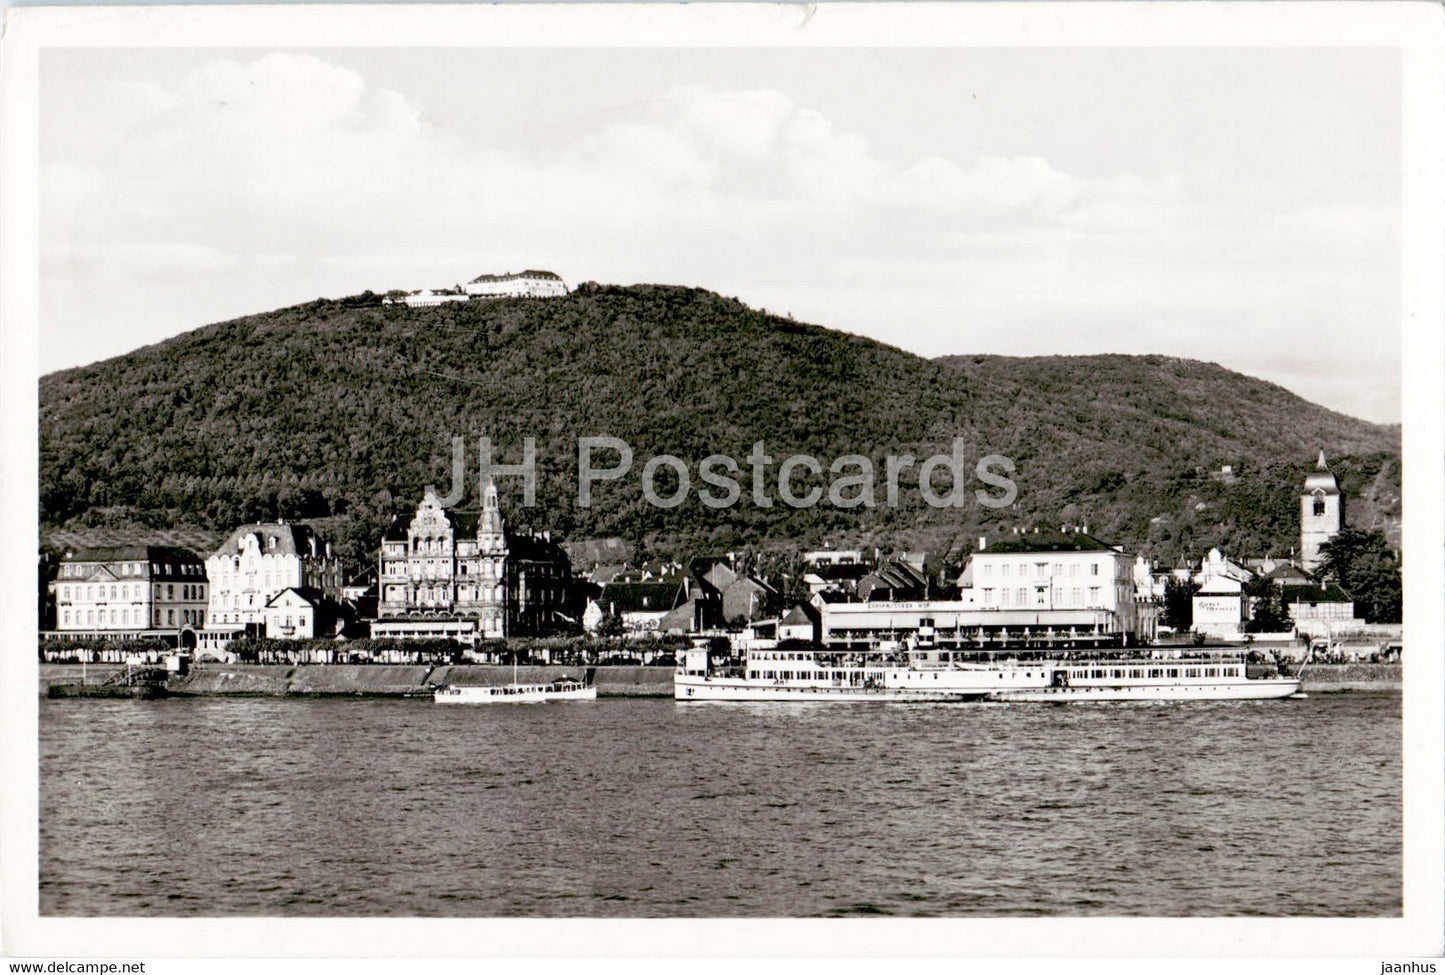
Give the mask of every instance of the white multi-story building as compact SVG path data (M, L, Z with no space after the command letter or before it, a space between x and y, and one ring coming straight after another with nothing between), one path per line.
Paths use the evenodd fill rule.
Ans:
M479 275L464 287L468 295L478 297L551 297L567 295L568 289L560 276L551 271L539 270L527 270L520 273L492 274Z
M477 639L554 632L570 624L565 614L571 578L570 561L548 533L513 532L505 526L495 485L489 477L483 487L483 507L479 514L446 509L434 491L427 491L410 521L396 521L383 537L378 568L378 619L372 623L372 635L381 638L450 638L473 644Z
M464 302L469 301L471 296L463 290L424 290L406 295L400 300L409 307L431 307L453 302Z
M56 580L49 585L55 597L57 631L68 635L123 636L179 636L182 630L203 626L208 598L208 583L204 564L198 555L180 547L137 545L91 548L65 553L60 563Z
M1134 558L1121 550L1080 532L1014 535L971 556L972 603L981 609L1004 610L1074 610L1103 611L1116 619L1118 632L1134 632L1137 614Z
M259 635L267 624L267 606L274 597L288 589L307 588L317 590L334 600L339 598L342 583L340 562L327 543L308 524L251 524L236 529L204 564L211 589L206 621L207 636L227 640L246 632Z
M1133 557L1083 533L1016 535L974 554L962 576L957 600L825 602L818 606L821 616L820 639L826 646L851 647L890 642L924 641L945 649L996 648L1010 646L1093 646L1145 642L1152 639L1154 625L1150 597L1136 593Z

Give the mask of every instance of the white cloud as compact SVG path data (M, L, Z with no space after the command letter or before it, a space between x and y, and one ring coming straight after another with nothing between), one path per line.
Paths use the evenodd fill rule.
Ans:
M250 61L216 60L167 88L146 81L110 85L102 102L125 116L88 155L72 131L42 168L44 283L73 322L59 322L46 368L69 363L84 323L98 318L81 300L109 301L128 280L165 283L165 325L174 331L223 316L211 297L229 295L228 314L250 294L254 311L327 293L449 284L481 271L548 265L574 279L668 281L716 288L755 304L896 342L921 352L1177 351L1186 346L1224 363L1260 360L1237 351L1251 342L1283 354L1314 321L1353 327L1379 317L1394 287L1396 214L1333 200L1281 210L1247 208L1197 174L1069 173L1039 155L899 158L780 91L676 87L649 101L571 122L577 131L545 154L522 141L471 145L430 122L425 107L316 56L276 54Z

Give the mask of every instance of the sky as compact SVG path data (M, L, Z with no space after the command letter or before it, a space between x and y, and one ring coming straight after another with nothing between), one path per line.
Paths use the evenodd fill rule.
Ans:
M923 355L1153 353L1204 359L1280 384L1314 402L1379 423L1400 421L1400 63L1390 49L701 49L243 49L46 49L40 69L41 372L117 355L202 325L326 296L453 285L482 274L542 267L574 284L654 282L703 287L797 319L872 337Z

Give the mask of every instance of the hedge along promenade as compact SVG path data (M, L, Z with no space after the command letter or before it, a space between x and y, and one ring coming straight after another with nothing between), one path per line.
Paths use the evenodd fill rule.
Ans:
M492 663L606 665L614 661L620 663L650 663L662 657L668 666L673 656L688 646L687 636L660 636L634 640L604 639L581 635L544 638L518 638L486 640L471 648L450 639L314 639L292 640L249 638L231 641L225 648L243 663L272 662L313 663L330 662L364 664L488 662Z
M391 665L345 664L321 665L205 664L192 669L186 676L168 680L167 691L181 696L402 697L428 698L434 689L449 683L465 685L500 685L512 682L514 669L509 665ZM600 697L673 697L673 669L669 667L612 666L596 668L594 678ZM555 665L546 666L528 665L516 668L516 679L522 683L548 683L560 677L581 677L584 667Z

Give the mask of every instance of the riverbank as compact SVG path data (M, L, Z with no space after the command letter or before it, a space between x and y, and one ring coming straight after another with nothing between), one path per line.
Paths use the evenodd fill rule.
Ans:
M171 676L164 684L164 693L175 696L425 697L446 684L497 686L512 683L514 672L511 666L485 665L303 665L209 664L196 666L185 676ZM39 693L54 696L104 696L124 693L110 690L126 674L124 665L40 664ZM672 667L617 666L595 668L594 679L600 697L672 697ZM523 666L516 668L515 679L521 683L548 683L560 677L581 677L584 668L556 666Z
M511 666L485 665L300 665L210 664L197 666L184 676L171 676L163 686L163 693L176 696L371 697L425 697L444 684L501 686L514 680ZM1366 691L1399 691L1402 686L1402 664L1312 664L1305 668L1301 690L1310 693ZM39 668L39 694L57 696L126 696L126 690L116 686L127 669L122 665L41 664ZM639 697L670 698L674 695L671 667L616 666L595 668L594 680L600 697ZM580 677L584 670L572 666L524 666L516 668L516 680L522 683L548 683L560 677Z

